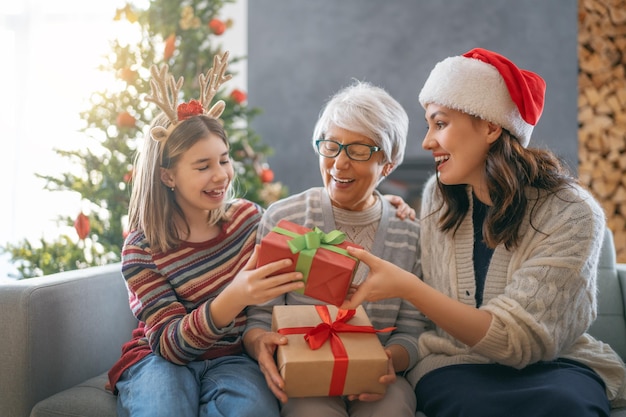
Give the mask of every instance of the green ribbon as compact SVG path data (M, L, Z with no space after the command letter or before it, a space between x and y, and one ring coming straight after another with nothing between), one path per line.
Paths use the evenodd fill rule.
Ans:
M293 254L299 253L296 265L295 270L304 274L304 282L307 281L311 266L316 253L319 248L323 248L355 260L358 260L350 255L345 249L334 246L342 243L345 239L345 234L337 230L334 230L326 234L320 228L316 227L311 231L304 234L299 234L280 227L274 227L271 231L294 238L287 242L290 249Z

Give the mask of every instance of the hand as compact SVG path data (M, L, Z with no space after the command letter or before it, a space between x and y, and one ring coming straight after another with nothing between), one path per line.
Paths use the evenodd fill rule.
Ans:
M274 358L275 351L279 345L286 345L288 341L287 337L281 335L275 332L262 331L254 339L252 343L253 356L257 358L260 369L264 375L268 386L272 392L281 403L286 403L288 398L284 390L285 385L283 380L278 371ZM252 331L260 331L255 329Z
M388 386L396 382L396 373L393 365L392 358L392 352L386 349L385 351L388 357L388 363L387 374L380 377L379 380L380 383ZM357 400L365 402L369 402L378 401L382 399L385 394L363 393L356 395L348 395L348 400L352 401Z
M346 248L350 254L355 257L368 266L370 270L366 279L358 286L350 288L347 296L341 308L346 309L353 309L365 301L375 302L380 300L399 297L404 298L408 291L413 289L417 282L421 282L415 275L389 262L379 258L364 250L351 247Z
M304 287L303 276L301 272L291 272L274 275L276 272L291 265L292 261L288 259L281 260L269 263L259 268L255 269L258 258L258 245L256 245L252 255L246 264L229 285L229 292L232 291L236 293L236 300L244 306L261 304L273 299L281 295Z
M252 255L246 264L229 284L213 301L210 305L210 313L214 324L219 328L226 326L245 308L250 305L262 304L281 295L304 287L303 278L301 272L291 272L271 276L278 271L292 264L291 259L285 259L273 262L256 269L258 244Z
M415 209L410 206L409 204L404 201L402 197L395 195L387 194L383 196L396 208L396 216L401 219L409 218L412 220L416 220L416 213Z

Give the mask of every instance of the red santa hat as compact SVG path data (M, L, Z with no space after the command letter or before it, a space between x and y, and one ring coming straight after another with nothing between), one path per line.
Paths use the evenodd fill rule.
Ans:
M494 52L480 48L475 48L460 56L449 57L438 63L432 70L419 95L419 101L423 107L430 103L434 103L470 114L500 125L516 137L524 147L528 146L532 132L542 113L546 86L544 80L535 73L521 69L505 57Z

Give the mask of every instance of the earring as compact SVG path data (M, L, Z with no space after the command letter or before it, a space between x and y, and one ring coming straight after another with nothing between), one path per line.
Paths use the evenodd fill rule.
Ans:
M173 187L172 187L170 188L173 193L175 188Z

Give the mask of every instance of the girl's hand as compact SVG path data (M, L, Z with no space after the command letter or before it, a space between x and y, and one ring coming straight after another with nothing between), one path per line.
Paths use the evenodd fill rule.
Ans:
M409 218L412 220L416 220L416 212L414 208L413 208L407 203L401 197L396 195L387 194L383 196L396 208L396 216L401 219Z
M214 323L219 328L226 326L249 305L262 304L281 295L304 287L303 276L301 272L291 272L274 275L280 270L291 265L292 261L288 259L281 260L256 268L258 244L252 255L246 264L224 290L211 302L210 313Z
M277 368L274 356L275 352L279 345L286 345L288 341L287 337L281 335L275 332L271 332L256 328L251 330L246 334L244 342L247 350L258 362L260 369L264 375L267 384L272 392L281 403L286 403L288 398L284 390L285 384Z
M292 265L292 261L288 259L281 260L270 263L259 268L256 268L258 257L258 249L259 245L256 245L252 255L244 267L236 276L229 286L229 288L237 293L237 298L244 307L250 305L262 304L281 295L304 287L303 276L301 272L291 272L274 275L280 270Z

